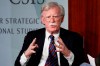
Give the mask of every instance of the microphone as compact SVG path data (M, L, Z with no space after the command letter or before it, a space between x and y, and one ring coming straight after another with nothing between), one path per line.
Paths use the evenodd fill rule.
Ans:
M88 63L85 63L85 62L80 65L81 66L92 66Z

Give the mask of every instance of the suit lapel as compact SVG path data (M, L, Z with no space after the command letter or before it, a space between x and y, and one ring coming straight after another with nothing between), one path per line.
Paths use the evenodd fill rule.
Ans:
M37 57L38 55L40 60L42 55L43 49L45 38L45 29L42 29L37 37L37 43L39 47L37 51Z

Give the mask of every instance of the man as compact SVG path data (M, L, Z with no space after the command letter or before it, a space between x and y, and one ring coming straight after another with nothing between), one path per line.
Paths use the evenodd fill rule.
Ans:
M78 66L82 63L87 61L87 57L84 53L83 46L83 41L82 37L78 34L74 32L72 32L68 30L66 30L60 27L62 22L63 22L65 13L63 6L62 6L55 2L50 2L48 3L47 3L42 6L41 13L41 21L44 25L46 27L35 31L33 31L29 32L25 38L24 43L22 49L19 54L15 62L15 66L74 66ZM59 65L51 64L56 61L55 58L54 58L50 61L49 62L47 61L49 56L50 57L52 57L48 54L50 54L50 48L49 50L50 41L51 41L49 37L51 35L55 36L54 37L54 41L55 43L53 44L55 48L56 47L54 54L56 51L57 56L57 60L56 64L57 64ZM48 62L49 64L49 65L46 63ZM53 62L51 63L52 60ZM55 61L53 61L54 59Z

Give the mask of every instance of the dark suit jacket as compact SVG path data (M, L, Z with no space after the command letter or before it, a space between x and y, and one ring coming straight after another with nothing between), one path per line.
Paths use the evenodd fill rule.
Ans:
M66 30L62 28L60 30L60 36L61 38L68 48L70 50L74 53L75 59L74 57L74 61L72 65L73 66L79 66L81 63L86 62L87 62L87 57L84 52L83 47L83 41L82 37L78 34L74 32L68 31L70 30ZM27 36L25 37L24 42L22 49L19 54L15 62L15 66L21 66L19 61L21 56L26 49L27 49L29 45L35 37L36 39L37 37L36 43L36 45L37 43L39 47L40 48L36 49L36 54L32 54L32 55L28 62L27 61L27 66L38 66L39 63L42 55L43 48L45 36L45 28L40 29L35 31L28 32ZM61 66L69 66L68 62L64 57L62 53L60 53L60 60Z

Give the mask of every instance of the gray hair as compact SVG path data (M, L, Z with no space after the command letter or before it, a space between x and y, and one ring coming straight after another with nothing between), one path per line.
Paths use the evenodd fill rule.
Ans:
M56 2L47 2L49 3L44 3L41 8L41 13L44 11L46 11L53 7L59 7L61 12L61 15L64 16L65 14L65 12L64 7Z

